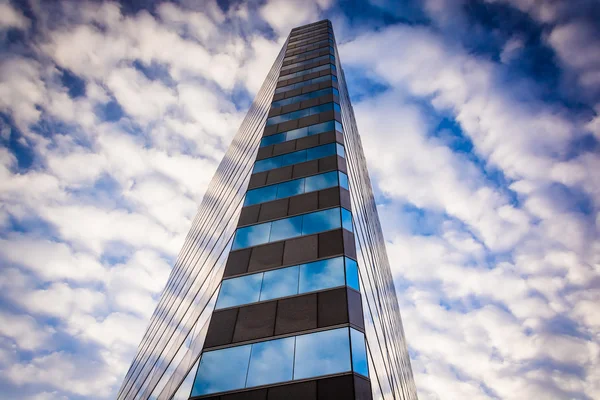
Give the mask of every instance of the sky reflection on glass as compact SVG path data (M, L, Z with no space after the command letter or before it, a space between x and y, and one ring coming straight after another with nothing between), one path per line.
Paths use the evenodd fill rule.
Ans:
M205 394L220 392L244 387L246 378L246 373L251 349L251 345L244 345L215 351L205 352L202 356L192 391L192 396L197 396Z
M253 344L251 354L246 387L249 387L292 380L294 353L294 347L295 337L286 338Z
M343 258L339 257L337 258L328 259L306 264L301 266L300 271L299 287L301 293L315 291L344 285L344 265Z
M298 336L296 339L296 352L294 366L294 379L301 379L342 372L350 371L350 349L348 329L345 328L338 329L314 333L314 334Z

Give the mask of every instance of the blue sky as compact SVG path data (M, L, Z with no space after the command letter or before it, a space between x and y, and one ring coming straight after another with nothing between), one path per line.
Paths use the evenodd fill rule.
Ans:
M600 116L600 6L596 0L497 0L355 1L311 0L137 2L41 2L0 0L0 207L0 394L10 399L113 399L210 179L291 28L325 18L332 20L372 177L421 399L600 399L600 251Z

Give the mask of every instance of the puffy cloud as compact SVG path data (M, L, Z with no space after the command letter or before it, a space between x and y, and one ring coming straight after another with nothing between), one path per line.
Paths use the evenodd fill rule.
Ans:
M14 8L10 3L4 1L0 3L0 29L4 30L12 28L21 29L27 29L30 25L30 21L19 11Z

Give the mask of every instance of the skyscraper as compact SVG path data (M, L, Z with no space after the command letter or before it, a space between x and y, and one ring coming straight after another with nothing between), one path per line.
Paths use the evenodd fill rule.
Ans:
M274 64L210 184L135 357L118 394L118 399L209 399L213 400L286 399L417 399L394 286L367 168L330 22L326 20L293 29Z

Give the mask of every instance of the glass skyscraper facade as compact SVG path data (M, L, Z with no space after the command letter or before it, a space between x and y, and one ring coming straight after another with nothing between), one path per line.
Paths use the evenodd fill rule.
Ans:
M416 392L393 281L364 156L331 25L328 19L292 30L210 184L135 357L118 394L118 399L306 400L345 399L417 399Z

